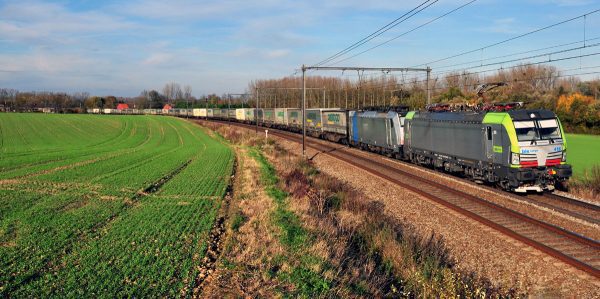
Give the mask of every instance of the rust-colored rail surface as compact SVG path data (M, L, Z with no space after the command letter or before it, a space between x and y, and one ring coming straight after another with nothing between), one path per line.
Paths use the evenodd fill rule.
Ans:
M526 197L541 205L559 212L572 216L572 217L581 219L594 224L600 225L600 206L590 203L554 194L544 194L542 195L529 195Z
M320 140L309 138L308 147L345 162L411 191L466 216L539 250L595 277L600 279L600 243L596 241L556 226L533 218L513 210L501 206L463 191L457 190L432 180L415 175L398 165L388 164L354 153L346 147ZM296 142L301 142L301 137L297 134L270 128L268 134ZM254 126L236 123L230 123L234 125L254 129Z
M525 202L548 209L593 224L600 225L600 206L595 204L550 193L535 194L519 195L492 187L465 180L465 183L477 186L491 192L496 192L508 196L517 201Z

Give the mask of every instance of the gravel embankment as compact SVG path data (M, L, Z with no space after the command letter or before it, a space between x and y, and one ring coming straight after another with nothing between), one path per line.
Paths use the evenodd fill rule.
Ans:
M461 268L468 272L474 272L487 278L498 285L514 285L526 290L533 295L550 296L583 297L587 298L600 296L600 282L584 272L580 271L522 243L512 239L481 224L387 181L372 175L360 169L322 153L318 154L315 150L308 148L307 153L313 160L318 168L327 173L350 184L363 192L371 199L379 200L385 204L388 213L416 226L424 235L433 233L443 236L449 249ZM598 240L599 233L598 228L558 215L552 211L542 210L530 204L516 202L508 196L494 193L454 178L414 166L407 165L381 157L375 157L397 167L403 167L418 175L429 178L434 178L439 181L529 215L587 235ZM276 138L282 146L294 153L301 153L301 146L296 143ZM353 150L362 155L373 157L371 154Z

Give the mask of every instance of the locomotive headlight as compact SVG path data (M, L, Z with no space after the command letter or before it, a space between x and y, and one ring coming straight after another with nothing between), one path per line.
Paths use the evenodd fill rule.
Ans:
M564 162L566 162L567 154L566 150L562 152L562 157L561 161Z
M519 165L520 163L520 155L517 153L511 153L511 164L515 165Z

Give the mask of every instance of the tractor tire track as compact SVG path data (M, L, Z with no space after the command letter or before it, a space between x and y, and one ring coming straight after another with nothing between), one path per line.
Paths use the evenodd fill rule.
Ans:
M135 206L143 198L159 191L162 186L173 178L187 167L192 162L191 158L161 178L135 193L129 202L124 202L123 207L103 221L97 223L88 230L80 233L64 246L60 248L60 255L47 254L48 257L43 260L44 267L36 270L36 272L25 277L20 281L8 280L7 284L13 285L10 288L4 289L0 292L0 298L12 293L20 287L33 282L41 278L47 273L56 272L64 266L61 262L65 257L72 253L77 244L83 243L90 239L97 237L102 233L101 229L107 227L125 212Z

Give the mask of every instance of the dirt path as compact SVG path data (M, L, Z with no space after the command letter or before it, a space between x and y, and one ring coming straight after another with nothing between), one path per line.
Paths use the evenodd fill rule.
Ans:
M246 150L237 148L238 169L229 210L229 218L224 227L225 233L223 237L223 250L216 264L216 269L207 271L208 275L204 280L201 294L194 292L198 296L204 298L231 297L264 297L269 298L277 296L276 288L282 284L275 279L266 275L271 260L277 256L283 254L283 249L275 238L269 219L274 206L273 200L266 195L260 183L259 175L260 171L259 166L255 160L248 156ZM232 226L233 221L237 224Z

